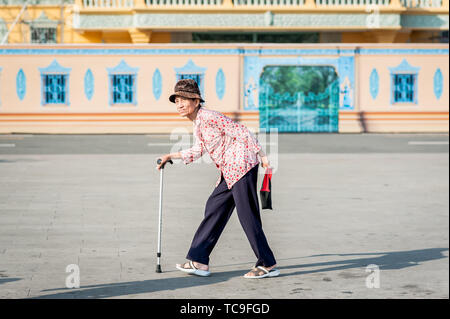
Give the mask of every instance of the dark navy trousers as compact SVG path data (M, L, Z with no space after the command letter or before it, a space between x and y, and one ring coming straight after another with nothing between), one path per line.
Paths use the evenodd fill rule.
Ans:
M264 266L269 267L275 265L276 261L263 232L257 190L258 164L248 172L230 188L229 190L222 174L220 183L214 190L207 201L205 209L205 215L194 237L186 259L209 265L209 257L232 213L235 207L241 224L253 250L257 258L256 266Z

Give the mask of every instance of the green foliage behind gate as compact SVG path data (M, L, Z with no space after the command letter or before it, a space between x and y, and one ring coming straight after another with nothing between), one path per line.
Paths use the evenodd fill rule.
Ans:
M332 67L316 66L277 66L265 68L260 80L259 107L260 127L263 131L275 128L280 132L338 132L339 98L339 82L336 73Z

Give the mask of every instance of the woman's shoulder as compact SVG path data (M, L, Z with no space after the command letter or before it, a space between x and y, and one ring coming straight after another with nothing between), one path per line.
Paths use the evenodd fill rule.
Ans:
M222 118L226 118L226 116L222 113L218 111L206 108L203 105L201 108L201 118L205 121L207 122L212 120L216 120Z

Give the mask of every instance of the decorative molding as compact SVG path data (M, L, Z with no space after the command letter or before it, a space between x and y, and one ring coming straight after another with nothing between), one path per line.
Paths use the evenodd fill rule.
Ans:
M108 75L117 74L137 74L139 67L132 67L127 64L124 59L122 59L117 66L111 68L107 68Z
M222 99L225 93L225 88L226 82L225 75L221 67L219 69L216 75L216 93L219 100L223 100Z
M421 14L417 15L407 14L401 16L401 24L402 28L413 28L415 29L420 28L424 28L433 30L448 30L449 26L449 18L448 14Z
M189 59L189 60L183 67L175 68L174 68L177 74L194 74L205 73L205 72L207 68L198 66L191 60L193 59Z
M59 21L49 19L46 14L45 11L41 11L41 13L39 17L33 20L26 20L26 22L30 24L30 26L34 27L45 28L56 28L59 23Z
M371 15L367 12L355 13L297 13L275 13L268 11L262 13L149 13L121 14L122 15L106 14L80 14L78 29L127 29L131 27L144 29L151 28L166 28L192 27L196 28L201 27L208 27L225 28L234 27L242 29L258 27L297 28L326 27L356 28L367 29L367 18ZM397 28L401 27L401 14L397 13L386 13L382 12L379 19L381 28Z
M20 69L17 74L16 79L16 91L17 95L21 101L25 97L26 91L26 77L24 72L23 69Z
M309 55L340 55L344 54L365 55L449 55L449 48L437 49L429 49L421 48L413 49L395 48L391 49L387 48L328 49L319 49L315 48L309 49L253 49L249 48L245 49L232 49L210 48L206 49L198 48L169 48L165 49L139 48L134 48L130 47L121 49L117 48L108 49L98 48L36 48L24 49L0 48L0 55L48 55L52 56L57 55L116 55L120 56L127 55L279 55L283 56L298 55L306 56Z
M438 100L441 98L443 91L443 76L442 72L440 68L438 68L435 72L433 81L434 93L437 100Z
M120 14L121 15L109 14L88 14L90 15L79 14L77 17L77 23L76 25L77 29L122 29L126 30L131 27L138 27L134 22L137 16Z
M379 90L379 76L376 68L374 68L371 73L369 78L370 88L370 92L373 100L375 100L377 98Z
M152 84L153 94L156 100L159 100L162 92L162 76L160 71L157 67L156 70L154 72L152 79Z
M401 49L403 48L395 49L381 49L373 48L367 49L361 48L358 53L361 55L449 55L449 49L419 49L421 48L415 49Z
M63 67L58 63L56 59L54 59L48 67L43 68L39 68L40 73L42 74L46 73L44 74L69 74L71 70L71 68L67 68Z
M88 100L91 100L93 96L94 90L94 77L92 72L91 69L88 69L85 74L84 79L84 87L85 95Z
M422 67L415 67L409 64L407 60L405 59L403 59L399 65L395 67L389 67L390 73L393 74L405 73L412 74L417 74L421 68Z

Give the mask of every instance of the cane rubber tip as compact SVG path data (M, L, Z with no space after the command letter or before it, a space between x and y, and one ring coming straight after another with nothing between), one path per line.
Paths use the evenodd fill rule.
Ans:
M162 273L161 268L160 264L159 266L158 264L156 267L156 272L158 273Z

